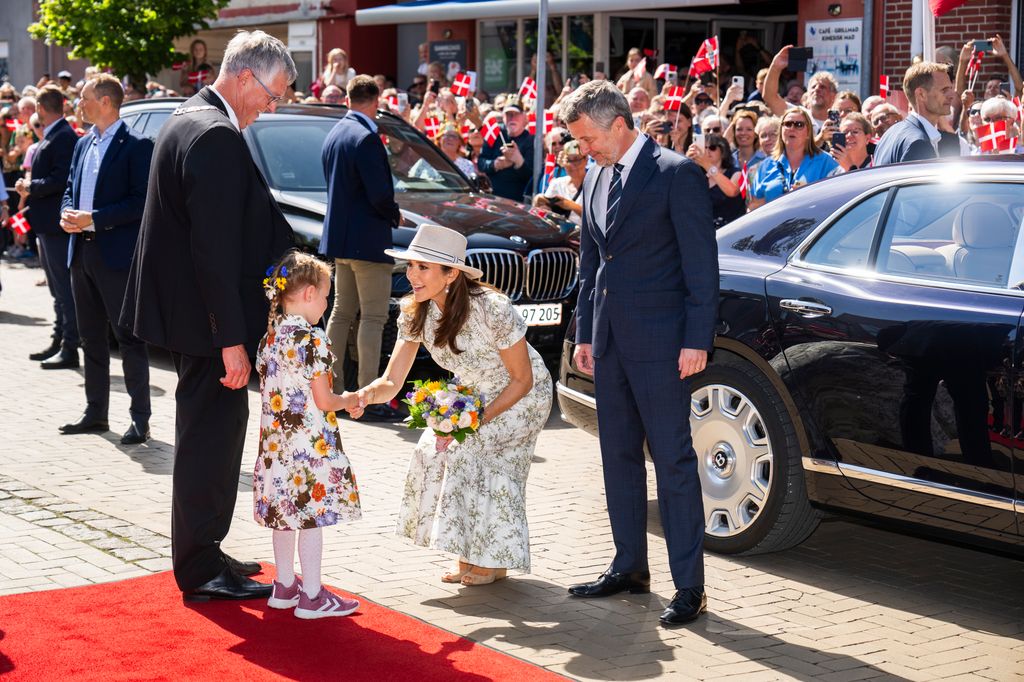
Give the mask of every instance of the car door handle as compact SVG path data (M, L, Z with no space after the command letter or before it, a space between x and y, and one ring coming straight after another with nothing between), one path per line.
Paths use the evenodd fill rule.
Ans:
M779 304L782 309L791 311L807 318L814 318L832 314L832 308L825 304L817 301L813 301L796 299L782 299Z

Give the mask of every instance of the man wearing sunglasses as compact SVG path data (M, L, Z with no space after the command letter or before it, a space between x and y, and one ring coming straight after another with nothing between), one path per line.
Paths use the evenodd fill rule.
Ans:
M292 232L252 158L241 132L264 111L273 109L297 74L293 61L283 42L261 31L239 33L227 44L219 77L176 110L164 126L155 146L140 233L127 287L122 320L140 339L169 350L178 374L172 504L172 552L175 579L186 600L266 598L272 587L244 577L259 571L259 564L236 561L223 553L219 545L228 532L234 507L248 415L249 360L267 327L268 304L261 286L265 271L292 245Z

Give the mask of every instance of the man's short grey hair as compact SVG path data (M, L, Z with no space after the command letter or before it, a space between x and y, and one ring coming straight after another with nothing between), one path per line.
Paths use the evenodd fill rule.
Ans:
M238 76L242 71L249 69L260 79L265 81L274 77L278 71L284 71L288 83L294 82L297 72L293 59L282 41L260 30L250 32L241 30L227 44L222 63L222 70L231 75Z
M593 80L581 86L573 92L561 103L560 118L568 124L575 122L584 114L597 125L606 130L610 128L617 117L622 117L630 131L634 128L632 114L628 101L621 91L608 80Z
M1017 114L1017 110L1014 104L1009 100L1001 96L997 96L985 100L981 107L980 113L983 118L990 118L993 114L1006 116L1012 120L1016 119Z

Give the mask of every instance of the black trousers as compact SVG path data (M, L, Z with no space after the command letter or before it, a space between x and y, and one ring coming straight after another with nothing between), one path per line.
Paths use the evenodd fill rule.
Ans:
M60 340L66 347L77 348L79 344L79 335L69 269L67 263L70 235L62 231L55 234L38 234L40 249L40 261L44 269L49 290L54 300L55 323L53 335L54 339Z
M108 340L108 329L111 325L120 350L125 385L131 399L130 414L133 421L148 423L151 414L148 353L146 345L118 322L125 294L129 272L114 270L108 267L96 242L79 239L71 270L71 280L79 332L84 354L85 389L87 398L86 416L106 420L108 416L110 381L110 354Z
M616 572L647 571L647 474L643 444L646 437L656 473L658 505L669 557L670 570L677 589L704 585L703 548L704 525L703 504L697 461L689 428L690 387L688 381L680 380L676 360L645 362L636 360L611 337L603 355L595 360L595 384L601 449L608 511L616 552L611 567Z
M194 589L216 576L225 566L220 544L229 531L234 509L248 417L247 389L232 390L225 387L219 381L225 374L221 356L201 357L171 353L179 377L176 392L176 426L172 494L172 559L175 578L179 588L185 590Z

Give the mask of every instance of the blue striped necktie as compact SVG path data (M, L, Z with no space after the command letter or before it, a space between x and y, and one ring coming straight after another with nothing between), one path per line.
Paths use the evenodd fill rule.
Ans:
M613 173L609 189L605 225L605 234L609 231L614 224L617 213L622 192L621 172L623 168L623 164L617 163L613 165Z

